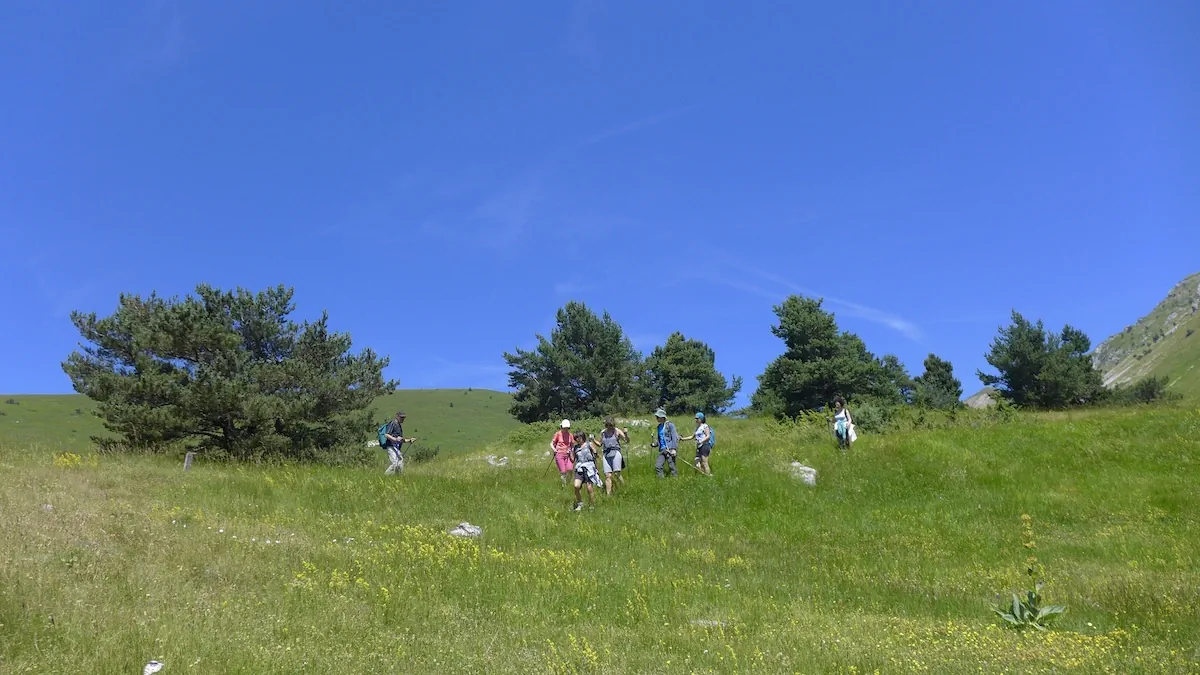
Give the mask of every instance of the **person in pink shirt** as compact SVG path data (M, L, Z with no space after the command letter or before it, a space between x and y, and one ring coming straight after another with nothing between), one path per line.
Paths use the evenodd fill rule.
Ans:
M564 487L567 482L567 478L573 471L573 465L571 455L574 444L570 420L563 419L559 430L551 441L551 448L554 455L554 459L560 472L560 481Z

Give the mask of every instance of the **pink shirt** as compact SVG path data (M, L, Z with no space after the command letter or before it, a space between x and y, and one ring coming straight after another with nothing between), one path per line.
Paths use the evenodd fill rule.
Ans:
M573 438L570 431L564 429L556 433L552 442L555 454L568 454L573 446Z

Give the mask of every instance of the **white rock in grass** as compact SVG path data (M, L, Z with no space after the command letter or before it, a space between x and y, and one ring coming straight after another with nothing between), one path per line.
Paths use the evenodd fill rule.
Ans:
M719 620L701 619L697 619L690 622L692 625L707 628L724 628L725 624Z
M152 660L146 664L143 670L143 675L152 675L163 670L164 664L155 660Z
M816 486L817 470L794 461L791 465L791 473L792 477L802 480L807 485L812 486Z
M468 522L462 522L455 528L449 531L450 536L467 537L479 537L482 533L482 528L478 526L472 525Z
M494 467L498 467L507 466L509 461L508 457L497 457L493 455L488 455L486 458L488 464Z

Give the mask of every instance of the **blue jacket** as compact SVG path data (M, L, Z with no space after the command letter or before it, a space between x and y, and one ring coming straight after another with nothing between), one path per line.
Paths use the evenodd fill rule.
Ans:
M659 426L656 430L657 435L657 429L661 429L665 426L662 433L664 444L658 449L662 450L669 449L678 449L679 437L677 430L674 424L668 420L664 424Z

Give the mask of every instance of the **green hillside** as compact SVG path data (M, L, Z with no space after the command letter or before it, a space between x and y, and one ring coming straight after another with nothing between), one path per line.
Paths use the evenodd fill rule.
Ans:
M87 451L91 449L90 436L106 434L101 421L94 416L95 404L85 396L77 394L65 395L0 395L0 445L35 444L63 450Z
M546 468L544 454L502 441L480 452L416 466L397 478L361 467L199 465L186 474L168 457L64 457L44 448L19 447L0 454L0 552L0 672L133 673L152 658L165 662L164 672L261 673L405 672L410 673L1187 673L1200 671L1200 414L1187 408L1023 415L1006 424L977 411L959 413L953 428L864 437L847 456L834 449L823 431L759 420L718 420L713 479L680 465L680 479L657 481L646 445L635 446L625 489L588 512L570 513L571 495ZM1028 566L1046 578L1045 598L1069 609L1049 633L1006 630L989 608L997 596L1029 586ZM809 488L789 473L794 460L818 469L817 486ZM480 539L457 539L446 532L464 520L484 528ZM484 453L508 456L506 467L481 461Z
M1094 363L1104 375L1105 385L1112 386L1131 383L1148 376L1169 377L1171 390L1194 398L1200 395L1200 350L1200 273L1189 277L1175 286L1163 301L1147 315L1099 345L1094 352Z
M452 453L475 449L521 426L508 412L511 402L511 393L477 389L403 389L378 399L375 408L380 422L385 421L402 409L407 415L405 434L418 437L422 445L441 446L443 451Z
M381 423L402 409L408 416L405 432L420 439L423 445L441 446L443 453L453 453L476 448L520 426L507 412L512 399L509 393L486 390L447 389L435 390L403 389L380 398L375 405L376 417ZM80 451L90 449L90 436L106 434L102 422L94 416L94 403L84 395L0 395L0 444L36 444Z

